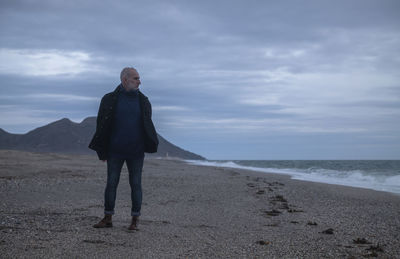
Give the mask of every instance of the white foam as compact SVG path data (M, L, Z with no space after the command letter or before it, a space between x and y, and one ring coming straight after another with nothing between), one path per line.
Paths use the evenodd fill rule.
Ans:
M233 168L269 173L275 173L289 175L294 179L307 181L341 185L347 186L364 188L395 193L400 194L400 175L392 176L385 176L378 173L374 174L367 174L361 170L343 171L332 170L317 168L302 169L290 168L264 168L245 166L240 165L232 161L221 162L190 160L186 160L187 163L204 166L209 166Z

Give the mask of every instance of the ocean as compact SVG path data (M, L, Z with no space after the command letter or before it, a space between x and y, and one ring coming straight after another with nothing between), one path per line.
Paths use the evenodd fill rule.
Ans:
M244 169L268 173L274 173L290 175L292 179L341 185L364 188L400 194L400 160L230 160L211 160L207 161L189 160L185 160L191 164Z

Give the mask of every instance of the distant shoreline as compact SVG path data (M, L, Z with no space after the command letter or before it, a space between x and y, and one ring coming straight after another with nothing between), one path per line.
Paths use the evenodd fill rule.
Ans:
M185 160L187 163L196 165L209 166L246 170L269 174L270 173L289 176L291 179L311 182L329 184L380 191L394 194L400 196L400 174L396 174L396 169L394 169L393 175L388 176L372 175L368 175L368 172L364 172L360 169L354 168L351 171L316 168L316 165L321 164L321 162L332 161L339 163L343 161L347 163L353 162L353 160L246 160L224 161L220 160L216 161L207 161ZM261 166L270 163L274 164L286 162L301 162L313 165L312 169L296 168L279 168L248 166L240 164L240 161L251 162L256 165ZM363 163L379 161L380 160L365 160ZM394 160L390 161L397 163L400 169L400 161ZM359 160L354 160L355 167L358 161Z

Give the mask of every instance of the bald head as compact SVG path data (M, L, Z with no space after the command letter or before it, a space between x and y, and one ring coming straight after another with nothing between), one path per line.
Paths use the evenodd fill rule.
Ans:
M128 91L136 90L138 89L140 84L141 84L139 74L135 68L131 67L125 67L121 72L120 76L121 82L124 88Z

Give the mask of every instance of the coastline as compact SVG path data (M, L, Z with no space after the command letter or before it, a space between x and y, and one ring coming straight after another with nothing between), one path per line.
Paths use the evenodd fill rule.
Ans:
M318 183L330 184L342 186L347 186L357 188L366 189L391 193L400 196L400 188L399 184L400 176L396 175L378 174L370 174L368 171L364 172L363 169L347 169L335 170L332 168L323 168L324 165L312 164L307 169L303 168L297 168L285 167L279 168L267 167L263 167L252 165L244 165L240 164L240 161L251 161L249 160L230 160L208 161L186 160L189 164L229 168L234 169L240 169L270 174L274 174L290 176L291 179ZM381 161L379 160L312 160L318 162L323 161L330 161L334 162L341 161L365 161L370 162ZM263 160L269 162L291 161L293 160ZM382 170L387 170L387 168L373 169L377 171ZM302 162L307 162L311 160L296 160ZM318 170L321 172L315 173L310 170ZM392 162L397 160L388 160ZM317 166L323 166L320 168Z
M219 258L223 257L244 258L293 258L297 257L316 258L357 258L367 256L375 256L383 258L400 258L400 196L390 193L360 188L290 179L290 176L228 168L192 165L180 160L146 159L143 174L143 203L139 230L132 233L126 230L130 220L130 192L125 165L123 170L117 196L116 214L114 218L114 227L110 229L95 229L91 227L102 217L102 202L106 176L105 165L94 156L47 154L0 150L1 169L0 174L0 192L2 200L0 232L0 250L4 258L25 257L96 257L177 258L196 257Z

